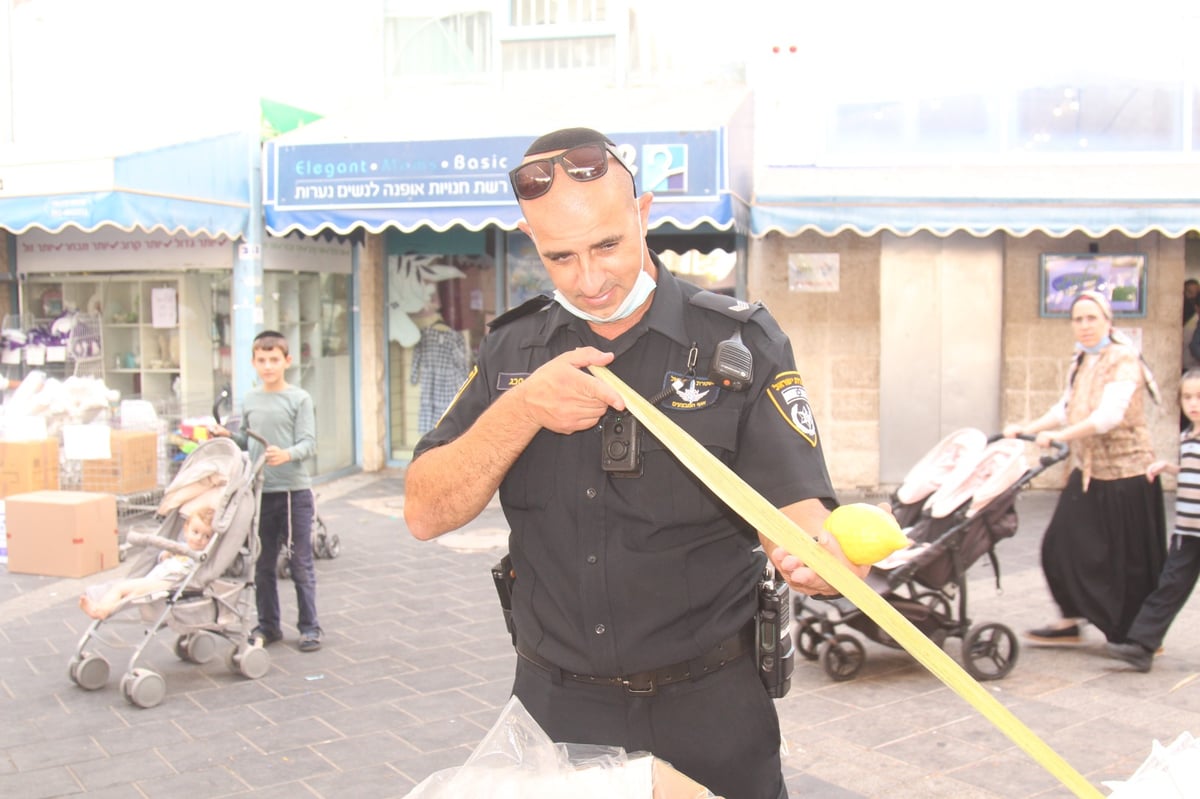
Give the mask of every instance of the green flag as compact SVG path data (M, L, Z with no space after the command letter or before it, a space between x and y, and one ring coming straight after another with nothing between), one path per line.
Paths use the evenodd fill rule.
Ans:
M261 139L266 140L295 129L322 118L321 114L309 111L265 98L260 98L261 120Z

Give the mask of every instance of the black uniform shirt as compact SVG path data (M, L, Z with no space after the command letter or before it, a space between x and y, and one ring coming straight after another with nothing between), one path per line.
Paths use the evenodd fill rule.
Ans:
M541 430L511 468L500 487L500 500L512 531L509 543L516 575L513 616L521 643L564 669L601 676L625 675L697 658L738 631L756 613L756 586L766 562L755 532L717 499L650 434L642 435L642 476L614 477L601 469L601 424L569 436ZM420 441L413 456L454 439L474 423L486 406L553 357L583 345L617 353L609 368L643 396L652 397L673 384L677 389L658 406L777 507L808 498L834 498L812 415L788 340L766 309L741 303L743 340L753 356L754 379L747 392L723 391L705 379L715 347L738 330L739 319L688 302L700 289L676 279L656 258L658 284L648 313L630 330L611 342L596 336L585 323L554 303L498 323L482 341L476 369L437 427ZM693 341L698 349L694 382L686 373ZM707 293L707 297L733 307L738 301Z

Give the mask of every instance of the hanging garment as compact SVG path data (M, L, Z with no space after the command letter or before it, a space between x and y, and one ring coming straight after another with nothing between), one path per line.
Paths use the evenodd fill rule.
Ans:
M423 331L414 352L410 382L414 385L420 384L421 390L418 418L418 434L423 435L435 426L442 415L452 402L458 390L466 378L469 370L469 354L465 339L461 333L451 329L443 323L436 323Z

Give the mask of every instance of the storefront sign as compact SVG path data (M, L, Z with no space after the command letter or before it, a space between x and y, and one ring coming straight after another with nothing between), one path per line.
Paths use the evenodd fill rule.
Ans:
M54 234L37 229L28 230L17 238L17 268L19 273L147 271L210 270L228 270L232 268L234 253L233 240L223 235L212 237L190 237L183 233L171 234L161 231L146 233L141 231L127 232L105 228L90 234L71 227Z
M293 237L283 238L267 237L262 246L264 271L321 272L325 273L350 274L352 270L352 248L348 242L314 240Z
M516 206L508 181L507 173L519 163L532 137L520 137L414 142L304 144L277 147L269 165L268 202L281 210L335 208L454 207L478 204ZM639 191L652 190L658 196L682 199L690 197L711 199L716 196L722 179L719 134L715 131L611 134L624 160L638 178Z

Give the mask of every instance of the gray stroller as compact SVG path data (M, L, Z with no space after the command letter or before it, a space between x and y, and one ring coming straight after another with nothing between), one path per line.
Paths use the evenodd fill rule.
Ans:
M999 542L1016 534L1018 525L1016 504L1017 494L1045 469L1069 457L1069 447L1056 441L1053 453L1041 454L1032 466L1026 456L1026 444L1036 440L1032 435L1009 440L998 435L989 438L981 431L965 428L946 437L912 469L890 502L895 516L913 545L873 565L865 582L939 647L949 638L960 638L963 668L976 680L998 680L1008 675L1017 661L1019 646L1016 635L1008 626L998 622L974 623L968 612L967 570L981 557L989 557L999 590L1001 570L995 549ZM797 649L805 659L820 661L827 674L837 682L855 678L865 662L866 648L846 627L880 644L898 649L902 646L871 618L845 599L816 599L797 594L794 601Z
M84 690L96 690L108 684L110 669L107 658L91 650L98 644L118 648L133 646L111 628L119 623L147 625L119 683L126 700L144 709L158 705L165 696L165 680L158 672L139 665L149 643L164 626L177 635L173 651L183 661L202 665L216 656L220 638L229 645L225 661L231 670L253 680L262 677L269 670L270 658L266 650L250 641L254 563L260 550L257 531L263 460L251 464L249 456L227 437L205 441L188 456L164 493L156 515L161 521L155 534L129 532L128 543L143 550L135 553L128 577L144 577L152 571L164 551L183 556L187 564L179 581L170 588L121 600L105 618L96 618L82 636L69 663L69 677ZM203 551L190 550L184 542L187 517L201 507L213 508L212 535Z

